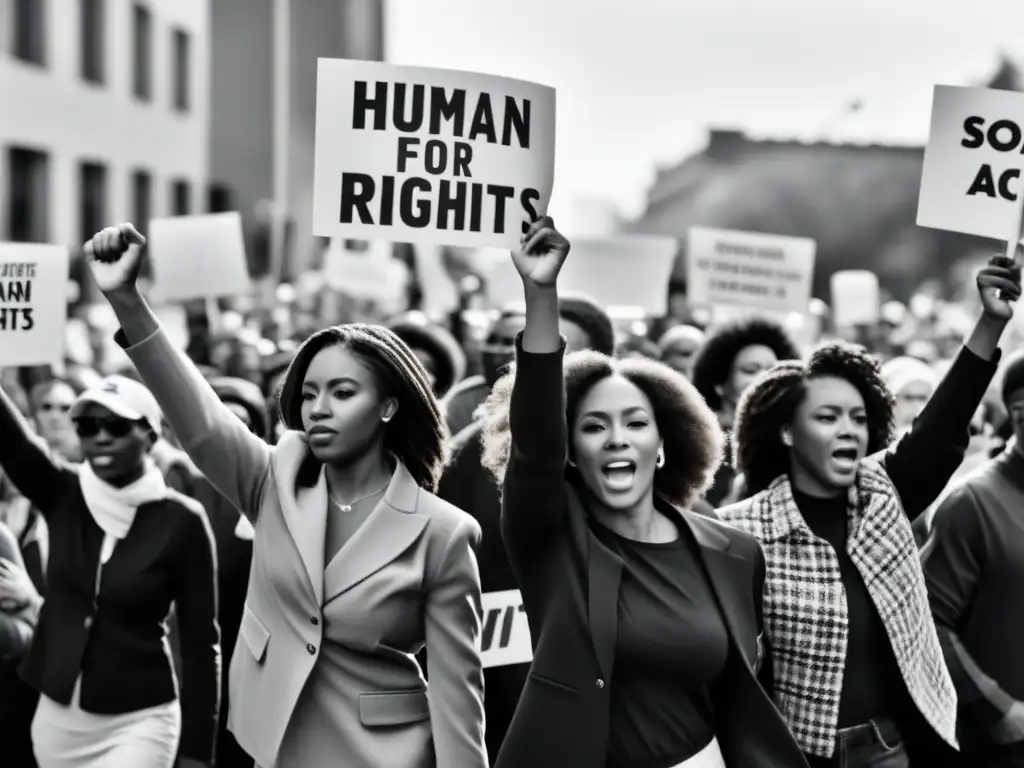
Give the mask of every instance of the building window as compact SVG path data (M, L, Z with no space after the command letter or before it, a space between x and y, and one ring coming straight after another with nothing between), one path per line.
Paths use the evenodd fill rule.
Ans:
M209 213L214 213L229 212L234 210L233 205L231 188L227 185L222 183L214 183L209 186L208 191L208 204L207 209Z
M104 65L104 44L105 40L104 29L105 9L104 4L105 0L81 0L80 6L81 12L81 44L80 48L81 60L81 76L85 81L98 84L103 84L105 78Z
M191 70L190 64L191 42L189 33L176 28L173 33L173 81L174 108L179 111L186 112L190 110L191 102L190 82Z
M29 63L40 65L45 65L45 0L15 0L12 4L14 17L12 28L14 37L13 44L13 54L16 58Z
M133 92L138 99L148 102L152 100L152 75L153 21L151 12L146 6L139 4L134 4L133 11Z
M84 162L80 164L79 184L80 206L80 241L84 242L101 230L108 224L106 211L107 189L107 168L101 164L89 162Z
M172 208L171 215L178 216L189 215L191 211L191 190L189 182L183 179L177 179L172 181L171 188Z
M14 242L33 242L40 243L48 241L49 165L48 154L28 149L11 147L7 154L7 178L8 182L7 201L7 239Z

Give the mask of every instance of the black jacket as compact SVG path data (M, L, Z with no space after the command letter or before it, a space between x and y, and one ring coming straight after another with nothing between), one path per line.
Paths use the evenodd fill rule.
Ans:
M590 533L585 511L572 485L564 478L567 449L562 363L563 350L547 355L524 354L517 338L517 371L511 410L512 447L503 487L502 534L521 590L532 633L534 657L523 693L495 768L562 768L600 768L606 764L610 697L614 674L621 560ZM762 663L759 639L764 560L754 538L701 515L677 510L665 501L658 508L689 528L698 544L731 639L731 651L716 703L716 734L728 768L806 768L807 763L784 721L755 676Z
M165 640L166 620L172 603L176 603L181 629L184 669L181 691L182 724L181 753L207 762L212 760L219 702L220 649L216 609L216 570L213 537L204 512L196 502L170 489L165 499L141 505L125 538L120 541L102 571L102 585L97 599L95 584L103 533L87 508L75 469L52 458L44 444L31 432L5 393L0 389L0 464L18 489L46 516L50 534L48 592L29 653L21 666L21 676L37 690L60 704L69 704L77 678L82 675L80 702L82 709L97 714L123 714L171 702L179 695Z

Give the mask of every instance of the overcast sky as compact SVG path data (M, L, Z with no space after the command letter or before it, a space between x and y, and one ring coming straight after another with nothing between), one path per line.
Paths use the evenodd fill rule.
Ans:
M854 98L877 104L873 119L881 124L890 119L926 136L932 87L936 82L953 84L1001 49L1024 63L1024 0L531 0L386 0L386 57L392 63L479 71L539 82L557 88L556 186L550 210L556 217L580 196L606 198L627 216L640 212L656 166L674 163L703 146L708 126L738 127L776 136L808 135L831 127Z

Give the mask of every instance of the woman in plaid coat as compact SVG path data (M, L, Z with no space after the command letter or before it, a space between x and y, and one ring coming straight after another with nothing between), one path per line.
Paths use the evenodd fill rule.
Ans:
M955 748L956 698L933 624L911 524L939 494L964 457L972 417L995 372L1000 355L998 341L1013 312L1012 302L1020 296L1020 268L996 256L976 279L985 310L968 341L910 432L889 449L893 425L893 396L881 380L878 362L859 346L831 344L818 348L805 363L784 361L747 389L738 409L733 457L753 496L717 511L723 520L756 536L768 561L764 592L764 620L773 680L764 680L812 766L903 768L909 765L914 744L935 734Z

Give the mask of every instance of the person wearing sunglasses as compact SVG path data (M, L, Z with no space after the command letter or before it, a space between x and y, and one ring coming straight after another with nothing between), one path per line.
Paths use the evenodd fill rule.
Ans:
M32 645L21 667L21 676L41 694L31 731L39 768L102 768L125 765L147 768L170 768L180 751L180 766L206 766L211 764L219 703L219 640L214 543L202 506L167 487L149 452L161 431L161 410L147 387L124 377L112 375L78 397L69 412L81 445L83 463L74 467L57 456L35 435L5 392L0 388L0 465L17 487L46 518L51 533L48 590ZM175 604L181 633L184 677L178 681L166 650L165 619Z

